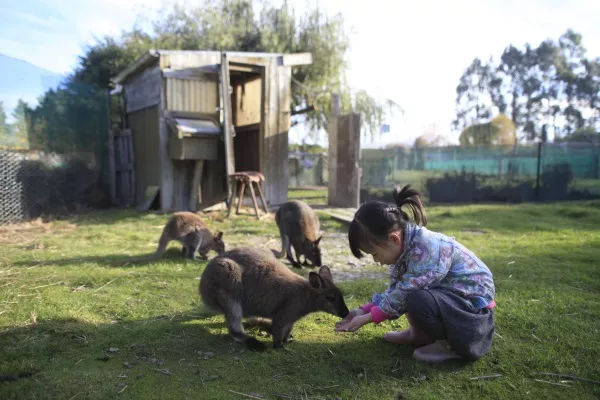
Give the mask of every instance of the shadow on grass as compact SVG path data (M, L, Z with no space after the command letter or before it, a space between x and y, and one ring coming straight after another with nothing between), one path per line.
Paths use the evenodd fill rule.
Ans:
M295 340L283 349L273 349L270 345L271 339L254 328L248 332L270 346L263 352L251 352L229 338L223 319L195 310L189 310L181 314L160 316L151 319L95 324L75 319L41 319L27 326L6 329L0 333L0 382L0 398L19 398L22 393L28 393L30 397L53 398L69 398L80 393L82 398L103 398L117 396L127 385L129 397L144 398L182 398L182 387L202 387L207 397L212 399L210 393L220 393L221 398L226 398L229 389L247 393L287 393L300 387L311 395L324 394L318 390L326 387L327 396L338 395L359 385L378 387L389 384L389 380L404 380L411 382L433 372L440 373L462 369L467 363L455 362L434 368L411 359L412 349L405 346L395 346L376 338L365 338L358 334L337 334L335 342L326 343L308 339L304 329L297 333Z
M27 267L56 266L75 265L85 263L91 263L109 267L122 268L148 266L152 264L177 265L188 263L196 263L199 265L208 261L199 259L195 260L187 259L182 256L180 249L172 248L164 253L159 259L152 259L153 253L144 254L130 257L120 254L96 256L91 256L53 259L47 258L41 261L39 260L15 261L12 265L18 267ZM213 252L209 253L208 260L217 254Z

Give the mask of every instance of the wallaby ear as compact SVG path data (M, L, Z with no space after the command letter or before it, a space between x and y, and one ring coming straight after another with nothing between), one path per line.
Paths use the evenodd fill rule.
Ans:
M314 272L310 272L309 275L309 281L312 287L316 289L319 289L323 287L323 281L320 275Z
M217 232L216 237L217 240L221 240L223 235L223 232Z
M315 245L318 245L320 241L322 238L322 236L321 236L313 242Z
M318 274L320 277L324 279L332 282L332 275L330 269L326 266L324 265L320 267Z

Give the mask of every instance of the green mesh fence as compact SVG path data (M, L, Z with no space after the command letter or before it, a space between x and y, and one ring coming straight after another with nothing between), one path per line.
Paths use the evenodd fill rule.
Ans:
M288 156L289 172L289 177L288 186L292 188L315 186L322 186L327 184L327 156L324 154L318 154L301 152L295 151L297 152L290 152Z
M400 147L389 149L363 149L361 163L363 172L361 184L363 188L388 188L397 183L410 184L424 192L427 179L440 177L447 173L469 173L487 177L485 182L504 181L509 179L532 182L535 188L538 183L538 175L545 174L547 182L554 171L560 169L562 175L556 174L556 179L569 179L564 183L573 189L600 195L600 146L592 143L546 143L540 145L536 144L513 146L467 147L454 146L418 149Z

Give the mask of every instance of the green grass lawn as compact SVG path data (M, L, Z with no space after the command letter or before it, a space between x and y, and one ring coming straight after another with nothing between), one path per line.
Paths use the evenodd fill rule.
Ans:
M207 313L196 290L205 262L184 261L179 255L180 245L174 242L163 259L149 264L138 259L153 252L167 215L124 210L97 211L62 220L0 227L0 399L150 399L184 398L207 399L345 399L556 398L591 399L600 397L600 384L537 374L544 372L564 374L600 381L600 201L566 203L506 205L440 206L428 208L431 229L451 234L478 254L494 273L497 291L496 334L491 352L478 362L451 362L441 365L428 365L411 359L412 348L384 343L381 336L388 330L406 328L405 318L375 326L371 324L354 333L333 333L335 317L317 312L296 323L293 342L284 349L257 353L246 350L228 338L223 316ZM322 215L324 261L331 266L350 308L367 301L374 290L384 289L386 268L352 258L345 240L345 226ZM279 249L279 236L272 215L257 222L249 212L227 219L219 212L203 215L210 227L224 231L228 248L244 245ZM291 196L322 204L323 192L290 191ZM260 340L271 342L264 333L251 330ZM473 379L501 373L494 379Z

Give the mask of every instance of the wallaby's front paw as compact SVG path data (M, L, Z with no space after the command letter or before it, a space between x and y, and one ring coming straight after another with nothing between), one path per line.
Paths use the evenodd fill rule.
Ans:
M278 341L274 341L273 343L273 347L277 349L278 348L283 348L283 342L279 340Z

